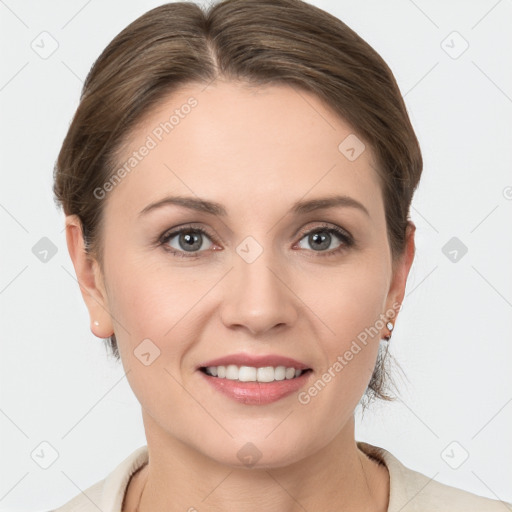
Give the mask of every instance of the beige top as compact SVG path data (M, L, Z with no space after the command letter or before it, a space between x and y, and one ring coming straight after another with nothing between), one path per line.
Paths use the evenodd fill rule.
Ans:
M362 442L357 442L357 446L366 454L386 465L390 476L390 491L388 512L501 512L512 511L512 504L485 498L438 482L405 466L389 452L384 449ZM137 449L124 460L104 479L93 485L60 507L50 512L120 512L128 483L132 475L148 461L148 453L146 445Z

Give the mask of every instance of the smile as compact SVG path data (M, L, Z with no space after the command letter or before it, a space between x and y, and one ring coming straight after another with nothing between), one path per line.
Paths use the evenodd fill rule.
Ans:
M269 383L275 381L291 380L298 377L307 370L299 369L292 367L279 366L275 367L271 366L260 367L242 366L232 365L223 366L207 366L200 369L209 376L242 382L252 382Z

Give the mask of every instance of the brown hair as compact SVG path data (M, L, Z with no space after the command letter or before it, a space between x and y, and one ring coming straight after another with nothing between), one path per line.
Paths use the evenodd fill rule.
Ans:
M410 204L422 171L421 151L392 71L374 49L339 19L316 7L300 0L224 0L203 11L197 4L186 2L168 3L148 11L125 28L107 46L91 68L83 87L80 102L62 146L54 170L54 192L56 202L62 206L66 215L76 214L80 219L87 252L102 265L101 223L104 201L93 193L111 178L116 169L118 152L142 118L166 96L183 85L193 83L209 83L218 77L255 85L282 83L312 92L349 123L360 138L370 145L376 157L378 174L384 200L388 239L394 263L404 253ZM387 372L380 352L377 363L365 396L391 399L384 389ZM109 341L112 352L119 360L117 342L113 334Z

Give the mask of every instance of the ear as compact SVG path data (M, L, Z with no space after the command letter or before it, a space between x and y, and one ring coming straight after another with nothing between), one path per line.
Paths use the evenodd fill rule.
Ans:
M81 220L77 215L70 215L66 217L66 238L68 250L73 263L81 293L90 315L90 328L94 335L100 338L107 338L113 334L113 328L108 305L108 300L99 263L90 255L86 253Z
M392 320L394 324L398 315L405 293L406 283L415 255L415 235L416 227L412 221L408 221L406 232L406 244L404 252L401 258L393 265L393 275L386 303L386 311L392 310L396 312Z

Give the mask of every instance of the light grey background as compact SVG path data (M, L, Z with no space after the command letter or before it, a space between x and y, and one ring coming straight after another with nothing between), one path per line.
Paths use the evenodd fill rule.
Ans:
M413 203L412 218L417 227L417 254L409 279L403 310L392 339L393 351L409 380L401 382L401 399L393 404L376 404L358 423L357 438L386 448L408 466L442 482L496 499L512 501L512 343L512 154L512 76L511 1L317 0L310 2L341 18L382 55L396 75L424 154L424 173ZM119 364L107 358L103 342L93 336L65 242L63 214L54 207L51 190L53 165L77 104L83 80L95 59L117 33L145 11L163 3L155 1L88 0L31 1L0 0L0 27L3 61L0 71L1 149L0 223L2 231L0 289L2 337L0 417L1 440L0 511L42 511L60 505L102 478L137 447L146 444L139 408ZM58 252L43 263L32 250L43 236L51 240ZM52 465L52 450L48 442L59 455ZM455 246L442 249L455 236ZM468 247L465 255L460 251L461 243ZM48 56L53 43L59 47Z

